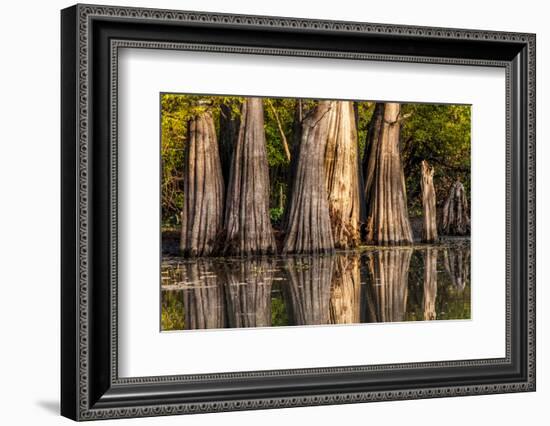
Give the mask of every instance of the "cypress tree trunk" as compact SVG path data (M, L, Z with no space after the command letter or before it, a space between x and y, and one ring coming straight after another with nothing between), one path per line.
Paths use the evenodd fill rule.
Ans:
M356 247L359 242L360 194L358 159L358 149L357 130L353 102L347 101L333 101L329 114L329 124L328 137L325 150L325 175L334 243L336 248L347 249Z
M188 122L184 176L184 204L182 214L182 225L180 243L180 250L184 256L206 256L212 254L216 246L216 239L222 229L223 213L224 186L213 119L209 112L204 112L195 117Z
M303 121L300 145L298 151L291 195L288 205L286 235L283 248L283 253L328 253L334 251L334 242L331 229L324 170L324 154L327 139L331 101L321 101L307 116Z
M437 259L438 253L437 249L432 249L430 248L426 250L424 257L424 281L423 304L424 320L436 320L436 310L435 306L437 294Z
M226 323L224 297L222 284L216 275L212 273L213 266L210 260L200 259L192 263L187 263L183 266L185 270L186 277L186 281L190 283L189 288L184 290L184 329L207 329L224 328Z
M232 111L231 105L227 103L222 103L220 106L219 139L219 150L224 182L229 182L230 169L233 149L239 128L239 121Z
M396 103L376 104L374 114L369 128L364 161L365 173L365 196L367 207L366 240L368 244L412 244L412 234L408 214L404 175L400 155L399 145L400 131L400 104Z
M360 304L361 292L360 271L359 266L360 258L356 253L348 256L338 255L335 260L335 266L330 297L330 324L351 324L360 322Z
M231 328L254 327L262 327L271 326L271 287L273 279L273 267L272 262L265 260L253 260L234 264L227 265L225 269L225 287L227 306L228 323Z
M264 127L264 116L262 100L258 98L249 98L243 103L239 133L233 153L226 205L225 224L226 239L224 251L226 254L239 255L269 254L276 252L276 246L270 219L269 208L269 178Z
M468 203L463 184L457 180L452 186L448 197L444 205L443 212L443 219L442 230L445 235L468 235L470 231L470 220L468 210Z
M375 322L396 322L403 321L405 318L408 293L408 275L410 262L412 254L412 249L391 249L389 250L382 250L370 255L369 262L369 269L371 277L370 283L371 291L374 297L374 312L370 313L369 317Z
M450 278L452 284L458 291L462 292L466 286L470 278L470 249L466 247L462 248L449 248L444 251L444 262L445 268Z
M289 312L291 319L291 323L295 325L317 325L330 324L330 297L331 285L334 263L334 256L315 256L313 257L290 257L286 262L286 268L289 278L288 288Z
M421 187L422 195L423 217L423 226L422 237L423 241L429 243L437 241L438 237L437 230L436 196L433 183L434 169L429 166L427 162L424 159L421 164Z

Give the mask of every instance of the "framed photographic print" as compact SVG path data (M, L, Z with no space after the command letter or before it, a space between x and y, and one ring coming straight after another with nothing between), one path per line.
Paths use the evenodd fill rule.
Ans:
M62 331L61 414L75 420L132 417L528 391L535 391L535 36L531 34L84 5L62 10Z

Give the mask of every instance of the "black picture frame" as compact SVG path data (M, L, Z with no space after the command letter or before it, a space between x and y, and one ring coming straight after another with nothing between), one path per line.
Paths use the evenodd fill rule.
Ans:
M535 391L535 34L328 21L89 5L76 5L61 11L62 190L61 375L61 414L75 420L83 420L239 410L528 391ZM506 70L507 161L506 168L506 263L506 358L369 366L359 366L180 376L119 378L117 371L117 291L116 272L117 244L116 199L117 191L116 158L116 51L122 46L168 49L192 48L197 50L373 60L501 67Z

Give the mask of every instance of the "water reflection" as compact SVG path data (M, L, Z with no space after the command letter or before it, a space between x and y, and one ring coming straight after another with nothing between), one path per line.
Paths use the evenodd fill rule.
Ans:
M395 322L425 320L470 319L470 247L455 245L440 247L420 246L416 248L391 248L337 253L333 255L311 256L272 257L253 259L226 258L192 259L173 258L165 259L162 264L162 330L170 330L340 324L375 322Z

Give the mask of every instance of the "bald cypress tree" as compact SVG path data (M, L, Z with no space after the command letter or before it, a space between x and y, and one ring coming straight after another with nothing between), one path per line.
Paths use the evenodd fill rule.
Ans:
M327 197L324 168L324 157L329 125L329 114L331 107L331 101L321 101L316 106L303 120L299 146L297 152L292 189L289 202L286 234L282 253L326 253L334 251L334 246Z
M214 121L210 112L202 112L188 121L184 174L184 203L182 213L182 225L180 243L180 249L183 255L190 256L206 256L214 253L216 245L216 240L222 228L223 212L224 186L218 150Z
M358 140L354 106L352 101L333 101L331 105L325 154L325 176L334 243L336 248L345 249L357 247L359 241L360 189L358 158Z
M264 110L261 98L248 98L243 104L239 132L233 151L227 195L225 218L225 243L224 250L225 254L240 255L269 254L276 251L275 241L269 213L269 177L264 126Z
M375 109L368 132L364 161L365 195L367 209L366 230L366 242L370 244L410 244L413 240L408 214L405 180L400 153L400 127L401 123L400 110L400 103L377 103Z

